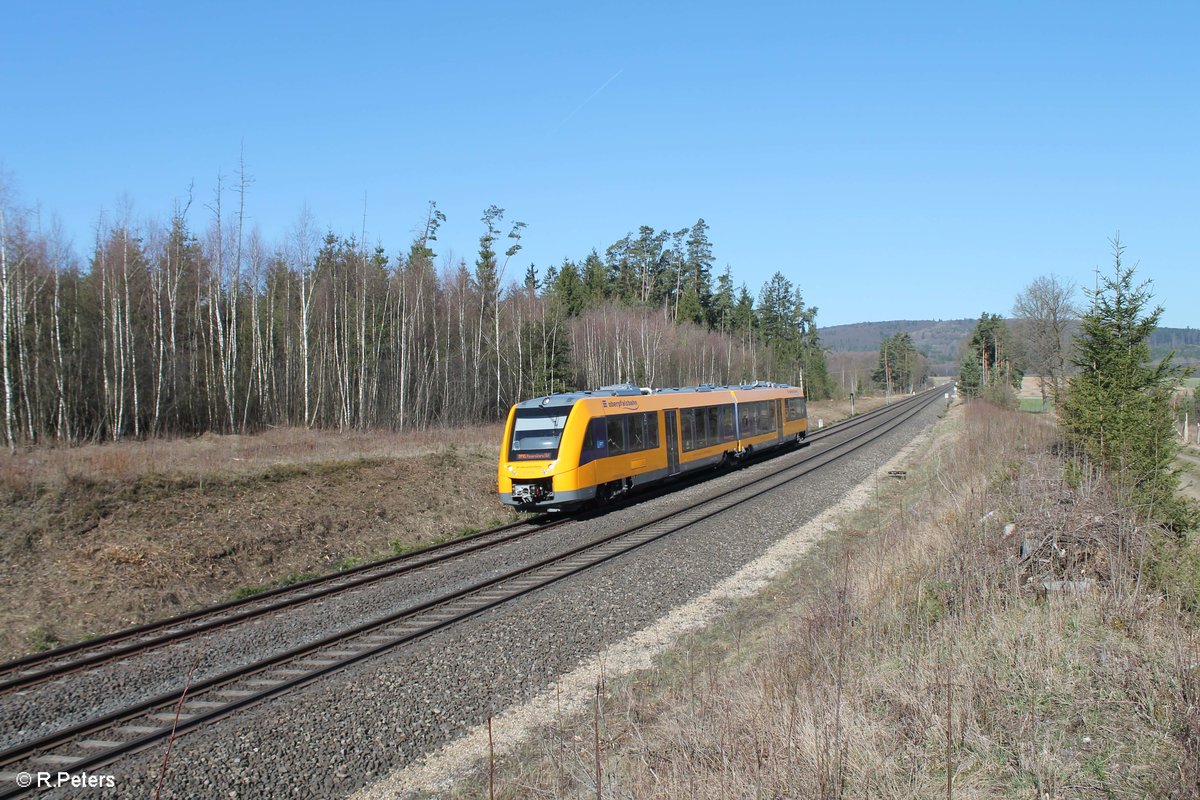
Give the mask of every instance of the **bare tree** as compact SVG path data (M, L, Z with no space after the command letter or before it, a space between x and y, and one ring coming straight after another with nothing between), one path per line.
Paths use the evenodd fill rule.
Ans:
M314 246L313 218L305 205L294 230L294 248L292 252L293 268L300 278L300 293L299 304L300 328L298 337L300 346L302 369L300 377L303 391L303 425L310 428L314 423L314 415L310 393L311 364L310 347L311 313L316 282L312 250Z
M6 246L7 230L4 203L6 199L0 192L0 305L2 309L0 316L0 356L3 366L3 378L5 397L5 433L10 452L15 452L13 395L12 380L8 355L9 345L10 310L11 305L9 272Z
M1029 360L1029 371L1039 376L1044 407L1049 394L1058 405L1068 354L1070 329L1080 314L1074 303L1075 284L1051 275L1037 278L1015 299L1012 313L1018 322L1017 331L1024 344Z

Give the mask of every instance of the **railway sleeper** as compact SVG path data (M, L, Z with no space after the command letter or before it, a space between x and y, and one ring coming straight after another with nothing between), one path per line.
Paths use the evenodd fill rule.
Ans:
M45 754L33 757L30 761L34 764L48 766L68 766L82 760L83 756L67 756L56 754Z
M167 729L162 726L153 726L132 724L111 729L111 732L122 735L135 736L141 736L159 733Z
M224 707L229 704L215 701L199 700L194 700L185 702L184 708L193 709L201 711Z
M122 746L124 742L111 740L89 739L83 739L74 743L78 746L86 749L109 750Z

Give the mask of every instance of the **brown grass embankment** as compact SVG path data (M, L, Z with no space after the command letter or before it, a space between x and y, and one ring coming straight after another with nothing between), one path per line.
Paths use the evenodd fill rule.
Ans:
M219 436L35 450L0 462L0 620L0 659L170 615L406 548L507 520L513 516L494 499L498 425L407 434L341 434L302 430L274 430L258 436Z
M1145 533L1113 501L1102 484L1068 485L1051 428L1036 418L974 402L958 417L958 428L909 468L907 480L879 485L876 499L790 574L660 659L654 669L608 684L599 712L562 720L498 766L497 787L501 797L594 796L597 729L605 797L671 798L804 797L1196 797L1200 769L1199 652L1194 618L1149 589L1140 571ZM463 795L480 790L478 781L466 783Z

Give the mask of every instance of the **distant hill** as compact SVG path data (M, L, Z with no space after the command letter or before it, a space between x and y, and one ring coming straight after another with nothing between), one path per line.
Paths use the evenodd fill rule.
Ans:
M897 333L906 332L912 336L917 349L929 359L931 369L934 374L949 374L956 371L962 344L972 331L977 320L973 319L951 320L900 320L858 323L820 328L818 332L823 346L834 353L877 353L883 340Z
M933 374L952 374L956 372L963 344L976 324L977 319L955 319L951 320L900 320L858 323L820 328L819 333L822 344L829 352L850 354L877 352L884 339L901 331L911 335L919 351L927 357ZM1152 335L1150 342L1153 359L1158 360L1174 349L1177 363L1192 364L1200 363L1200 329L1159 327Z
M1200 329L1186 328L1169 328L1159 327L1151 336L1150 341L1152 356L1156 360L1164 357L1174 350L1176 363L1195 364L1200 363Z

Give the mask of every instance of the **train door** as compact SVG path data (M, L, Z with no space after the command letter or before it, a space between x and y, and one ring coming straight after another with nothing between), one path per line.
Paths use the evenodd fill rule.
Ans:
M679 473L678 428L676 419L678 410L672 409L664 411L665 419L667 456L668 462L668 475L672 476Z

